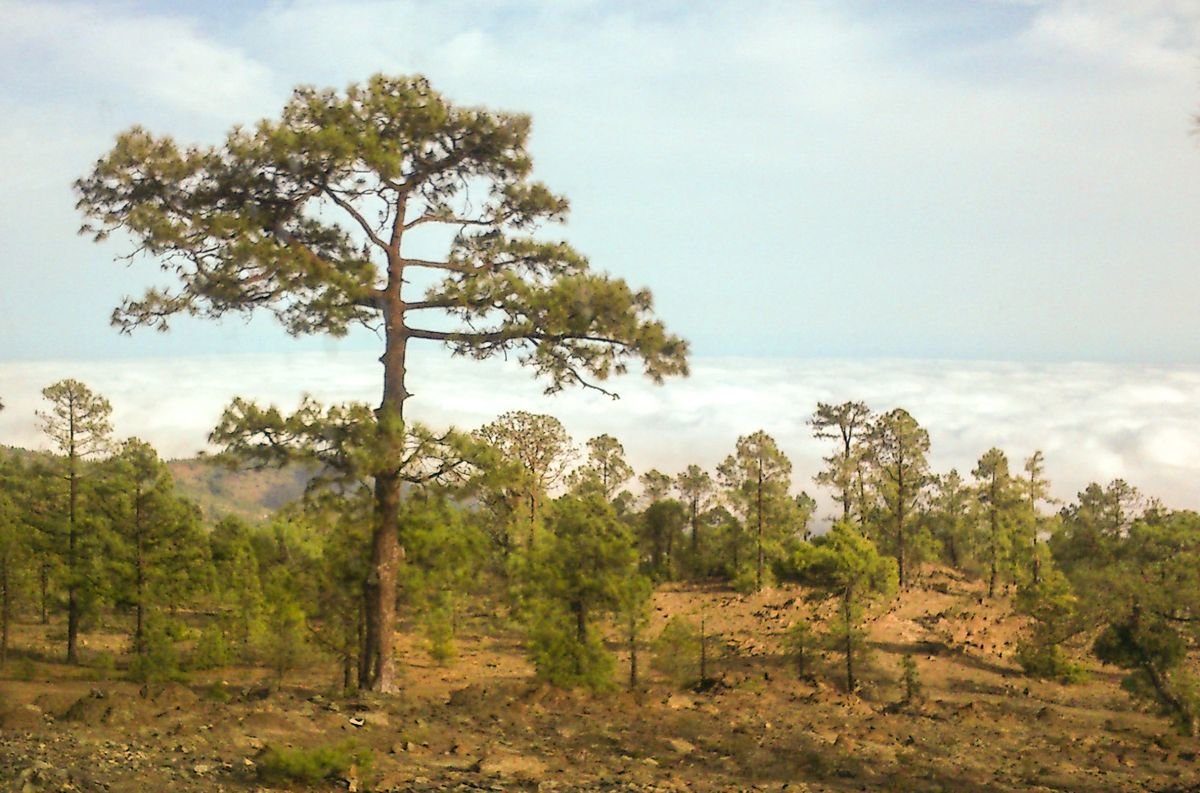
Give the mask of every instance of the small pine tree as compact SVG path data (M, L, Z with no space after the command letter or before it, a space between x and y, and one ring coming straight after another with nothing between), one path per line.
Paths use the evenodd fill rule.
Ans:
M904 694L902 704L909 705L917 703L922 696L923 687L920 679L918 666L914 657L910 654L905 654L900 661Z
M808 621L797 621L791 625L785 636L785 650L793 658L798 678L803 679L811 679L814 659L818 644L817 637Z
M669 620L653 643L653 656L652 667L663 675L673 684L681 688L695 686L702 681L701 660L703 641L700 631L694 623L680 616L674 616Z
M860 534L853 525L840 521L828 533L796 551L795 568L804 581L839 599L839 619L829 634L832 649L842 652L845 656L847 692L853 692L857 689L856 660L862 660L865 649L865 637L860 625L865 602L875 597L889 595L895 591L898 577L896 560L880 555L874 544Z
M539 676L557 685L602 689L610 686L614 662L594 625L597 620L620 609L622 589L629 577L636 575L637 554L632 534L607 502L595 495L580 497L569 496L557 500L549 511L547 524L552 538L535 548L528 567L529 579L524 611L529 629L529 651Z

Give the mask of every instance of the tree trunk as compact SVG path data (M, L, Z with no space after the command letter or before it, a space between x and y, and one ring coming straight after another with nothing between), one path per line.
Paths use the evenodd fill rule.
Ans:
M990 573L988 589L988 597L993 598L997 580L999 555L998 538L998 520L995 503L995 488L993 485L991 495L991 502L989 506L990 532Z
M638 684L638 666L636 617L631 618L629 628L630 671L629 682L630 689L636 688Z
M140 490L135 495L135 506L134 527L136 539L135 578L135 597L136 621L134 646L136 654L141 655L145 652L144 614L145 608L145 582L143 538L142 540L141 495Z
M74 416L72 410L68 460L69 496L68 529L68 621L66 661L70 664L78 663L77 643L79 626L79 607L77 595L77 541L76 518L78 487L77 457L74 442Z
M853 659L853 642L851 612L851 591L846 589L843 596L843 607L845 638L846 671L847 677L847 693L854 693L855 685Z
M698 562L700 544L699 539L698 499L698 497L694 497L690 500L691 512L691 525L692 529L691 544L691 550L693 558L693 563Z
M43 625L49 625L48 604L49 562L44 556L41 561L39 573L40 595L40 623Z
M763 587L764 567L763 530L763 471L761 461L758 468L757 496L757 515L756 540L757 544L756 585L756 591L761 591Z
M11 600L9 582L9 560L6 559L0 572L0 596L2 600L0 604L0 666L7 664L11 610Z
M384 369L384 385L382 401L376 412L379 447L383 455L381 465L388 469L374 473L375 520L371 546L371 565L366 584L366 609L365 664L360 664L360 686L383 694L397 691L393 640L397 592L397 568L402 555L398 535L402 477L398 467L403 458L405 435L403 416L404 403L409 395L405 387L407 331L404 325L404 305L401 298L402 268L397 261L391 263L386 305L382 308L385 320L385 350L381 359Z

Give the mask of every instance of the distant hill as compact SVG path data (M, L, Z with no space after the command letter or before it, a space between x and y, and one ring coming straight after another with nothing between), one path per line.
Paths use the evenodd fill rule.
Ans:
M214 522L228 516L236 516L252 522L264 521L277 509L301 497L312 476L311 470L300 466L291 466L281 469L247 470L231 470L200 457L168 461L167 465L173 475L178 492L200 506L207 521ZM13 457L29 462L54 458L49 452L0 445L0 458Z
M301 497L312 476L312 470L298 466L290 466L282 469L232 470L200 458L167 461L178 490L182 495L198 504L208 520L215 521L228 516L238 517L254 522L266 519L277 509Z

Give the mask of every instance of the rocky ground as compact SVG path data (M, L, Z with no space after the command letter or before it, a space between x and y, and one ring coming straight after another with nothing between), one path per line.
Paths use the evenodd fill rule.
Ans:
M874 658L861 695L847 696L837 684L841 658L830 654L813 680L798 680L778 644L792 621L812 616L802 592L784 587L749 597L712 589L673 589L656 594L653 636L674 613L705 619L708 631L721 634L730 651L719 663L720 684L703 693L679 691L652 677L641 689L596 695L558 690L535 682L516 637L482 621L463 636L459 661L443 669L426 660L414 636L399 635L407 670L404 695L395 698L343 697L332 693L333 668L316 667L279 686L264 685L261 671L235 669L146 692L94 669L72 669L42 660L11 664L0 682L0 791L267 791L256 769L266 747L323 745L349 739L371 751L373 763L315 788L391 791L462 790L618 791L749 790L826 791L1200 791L1200 741L1175 736L1163 719L1135 710L1113 671L1094 667L1089 683L1069 687L1020 677L1011 658L1020 623L1003 601L983 602L978 586L940 573L870 615ZM899 657L914 654L925 691L920 703L900 707Z

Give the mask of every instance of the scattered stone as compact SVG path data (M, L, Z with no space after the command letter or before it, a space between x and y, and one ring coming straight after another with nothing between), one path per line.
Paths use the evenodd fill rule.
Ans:
M670 738L667 742L670 747L677 753L685 755L690 754L696 751L695 745L685 739L679 738Z
M510 779L534 781L540 780L546 773L546 766L541 760L527 755L505 752L495 752L480 760L477 765L479 772L487 776L493 776Z

